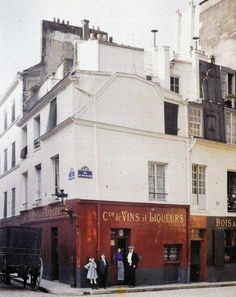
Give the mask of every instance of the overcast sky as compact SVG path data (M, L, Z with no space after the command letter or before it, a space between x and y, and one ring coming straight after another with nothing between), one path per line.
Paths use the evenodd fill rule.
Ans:
M153 36L150 31L154 28L159 29L157 40L159 44L171 45L173 38L173 30L175 13L178 8L182 11L186 10L188 6L189 0L0 0L0 96L4 94L6 89L16 76L17 71L21 71L41 61L41 22L43 19L52 21L54 17L70 21L70 25L81 26L81 20L86 19L90 20L90 27L95 26L99 26L101 30L108 32L109 36L113 36L113 41L119 43L140 47L149 48L153 42Z

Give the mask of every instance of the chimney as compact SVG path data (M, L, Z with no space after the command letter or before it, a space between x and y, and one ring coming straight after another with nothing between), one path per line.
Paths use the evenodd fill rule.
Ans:
M84 20L86 19L82 20L83 30L83 40L88 40L89 38L89 20Z
M113 37L111 37L113 36L109 37L109 43L113 43Z

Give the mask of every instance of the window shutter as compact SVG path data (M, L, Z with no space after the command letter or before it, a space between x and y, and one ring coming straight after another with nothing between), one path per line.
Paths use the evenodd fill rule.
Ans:
M178 131L178 105L166 102L164 102L164 107L165 125L165 132L166 134L177 135Z
M224 254L225 254L224 247L224 241L225 243L224 234L224 230L222 229L215 229L213 235L214 235L213 238L214 246L213 244L214 250L213 249L214 259L214 266L219 267L223 267L225 263Z

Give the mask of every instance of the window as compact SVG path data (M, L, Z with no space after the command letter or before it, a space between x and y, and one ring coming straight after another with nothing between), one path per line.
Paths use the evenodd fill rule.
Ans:
M165 132L166 134L177 135L178 133L178 105L166 102L164 102L164 108L165 126Z
M7 128L7 111L5 111L4 114L4 130L8 129Z
M167 193L165 191L165 169L166 165L157 163L150 162L148 165L149 185L149 199L152 200L165 200L166 198Z
M27 157L28 152L27 141L27 126L24 126L22 129L22 145L21 154L21 158L23 158L23 159Z
M7 192L4 192L4 202L3 217L6 218L7 218Z
M234 230L225 230L225 262L228 263L236 263L236 231Z
M170 90L176 93L179 93L179 77L170 77Z
M11 215L14 216L15 216L15 202L16 204L15 197L15 188L12 188L12 196L11 211Z
M194 107L190 107L189 112L189 124L190 136L199 137L203 136L202 135L202 111L200 108Z
M192 200L193 206L196 206L201 209L205 209L206 205L205 192L206 192L205 185L205 166L193 164L192 167L192 194L193 202Z
M8 168L8 161L7 163L8 159L7 161L8 157L7 149L5 149L4 152L4 172L6 172Z
M11 120L12 124L15 120L15 100L13 100L12 105L12 109Z
M24 172L26 173L23 173L23 177L24 189L24 201L23 206L26 211L28 207L28 172Z
M49 131L55 127L56 127L57 123L57 103L56 98L54 99L50 102L50 108L49 113L48 124L47 131Z
M226 121L226 139L227 143L229 143L236 144L236 111L232 111L227 110L226 113L226 117L225 115Z
M35 149L40 147L40 138L39 140L40 134L40 115L38 115L34 120L34 147Z
M228 206L228 211L236 211L236 172L227 172L227 188Z
M36 201L39 205L40 203L42 198L41 195L42 190L41 187L42 182L41 181L42 177L41 172L41 164L37 164L39 165L35 166L36 172L36 176L37 174L36 179L37 182L36 187Z
M168 261L178 261L180 258L180 245L166 244L168 245L164 245L163 254L163 259L165 262Z
M221 87L222 97L225 98L226 98L228 94L235 94L236 90L235 89L235 75L232 73L228 73L226 69L225 71L221 71Z
M59 157L58 155L53 158L52 159L53 163L54 177L54 183L55 193L59 193L58 192L60 188L60 182L59 167Z
M16 155L15 146L15 142L13 142L12 145L12 153L11 166L12 168L15 167L16 163Z

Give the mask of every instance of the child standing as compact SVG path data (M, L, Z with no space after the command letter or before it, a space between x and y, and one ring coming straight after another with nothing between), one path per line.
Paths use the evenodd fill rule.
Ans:
M88 270L87 275L87 279L91 280L90 281L91 287L93 289L98 289L97 284L97 280L98 276L96 268L97 268L97 265L95 261L94 262L94 258L90 257L92 258L89 258L89 261L84 267Z

